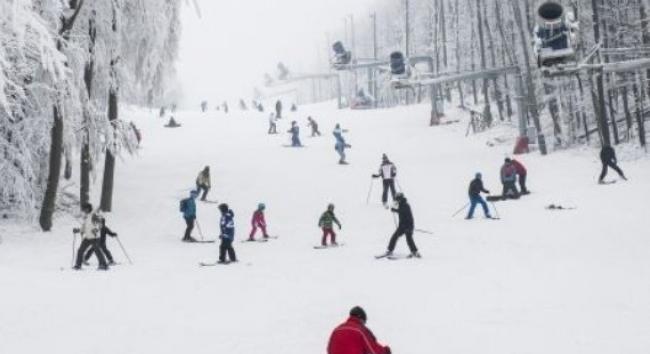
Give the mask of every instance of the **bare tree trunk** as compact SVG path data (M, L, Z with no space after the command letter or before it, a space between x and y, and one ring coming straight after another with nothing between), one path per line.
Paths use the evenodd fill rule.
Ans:
M596 95L593 95L594 101L594 110L598 116L598 124L600 135L603 145L611 145L610 131L609 131L607 114L605 105L604 74L602 70L595 70L594 75L596 78L596 84L597 91ZM599 4L597 0L592 0L593 22L593 30L595 43L601 43L600 29Z
M496 56L496 48L491 29L488 18L488 12L486 2L488 0L484 0L483 5L485 28L487 31L487 35L488 41L490 48L490 63L493 68L497 67ZM497 77L493 77L492 81L494 88L494 98L496 99L499 117L500 121L504 121L504 117L503 112L504 109L503 104L502 93L498 85Z
M86 106L84 112L84 118L83 137L80 162L80 206L83 211L83 206L88 203L90 199L89 195L90 187L90 176L91 168L89 123L90 123L89 110ZM84 69L84 80L89 102L92 98L92 88L94 72L94 60L96 36L95 15L94 10L92 16L89 20L89 53L88 60Z
M487 68L486 55L484 33L483 28L483 15L481 2L486 0L476 0L477 19L477 23L479 39L481 70L486 70ZM492 123L493 119L492 117L489 96L489 81L487 77L483 79L482 90L484 101L484 106L483 115L489 127Z

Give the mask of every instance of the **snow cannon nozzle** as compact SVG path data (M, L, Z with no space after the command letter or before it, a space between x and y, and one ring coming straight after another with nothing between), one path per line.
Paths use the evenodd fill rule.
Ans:
M349 315L352 317L358 318L360 320L365 324L367 321L367 317L366 313L363 308L362 308L359 306L354 306L350 311Z

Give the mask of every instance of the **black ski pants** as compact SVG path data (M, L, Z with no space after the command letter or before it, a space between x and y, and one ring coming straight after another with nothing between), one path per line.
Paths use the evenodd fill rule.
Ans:
M388 198L388 193L390 189L390 191L392 199L394 200L396 192L395 191L395 184L394 179L385 179L384 178L383 183L382 203L386 205Z
M106 261L102 252L99 245L100 239L83 239L77 253L76 262L75 266L79 268L82 264L83 259L84 261L84 256L87 251L94 253L97 257L100 267L107 267Z
M604 181L602 180L606 177L608 170L608 168L611 168L616 171L619 175L619 176L624 177L624 173L616 163L616 162L612 161L602 162L602 169L600 177L599 176L599 181Z
M186 224L186 228L184 236L184 238L182 239L186 240L191 238L191 234L193 230L195 222L196 217L191 217L189 218L185 218Z
M225 262L226 260L226 255L227 255L230 262L235 262L237 261L235 251L232 245L233 241L228 239L222 238L221 241L220 248L219 261L221 262Z
M389 243L388 248L388 252L393 252L396 246L397 241L400 237L405 235L406 237L407 244L411 252L414 253L418 251L413 239L413 233L414 229L412 227L408 228L404 227L398 227L392 236Z
M521 175L519 175L518 178L521 193L528 193L528 191L526 185L527 175L525 174Z
M515 180L510 182L503 182L503 190L502 195L503 199L511 198L515 199L519 199L520 195L515 184Z
M205 201L210 188L208 186L197 184L197 193L201 193L202 190L203 192L201 198L202 201Z
M108 249L106 243L106 235L102 235L99 239L98 243L99 251L103 253L103 254L110 264L114 262L114 260L111 253ZM85 254L84 259L87 262L91 257L93 253L93 249L88 249Z

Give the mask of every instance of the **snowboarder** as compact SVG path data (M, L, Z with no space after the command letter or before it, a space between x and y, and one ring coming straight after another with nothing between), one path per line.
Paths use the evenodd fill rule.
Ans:
M276 113L276 117L279 119L283 118L282 117L282 103L279 99L278 101L277 99L275 107Z
M300 141L299 134L299 126L298 126L296 121L292 121L291 126L291 128L287 131L292 135L291 140L291 146L294 147L301 147L302 145Z
M617 164L617 159L615 151L613 147L609 145L604 145L600 153L600 157L602 164L602 170L599 179L599 184L605 184L604 180L610 167L616 171L623 180L627 180L627 179L623 172Z
M323 232L321 244L323 247L327 247L327 237L330 236L331 244L333 246L337 246L336 238L336 234L334 231L333 225L336 224L341 231L341 224L337 218L334 213L335 204L329 204L326 211L322 214L319 220L318 225L322 230Z
M255 241L254 237L256 233L258 228L261 229L264 239L268 239L269 237L267 233L265 218L264 212L265 208L265 203L259 203L257 210L253 214L252 220L251 222L252 226L252 230L249 236L249 241Z
M197 195L203 192L200 201L206 201L207 195L211 187L210 169L209 166L205 166L205 167L199 174L196 179Z
M192 190L189 197L180 201L180 209L186 222L186 228L182 242L196 242L196 240L190 236L193 230L196 218L196 205L195 200L198 195L198 191Z
M518 191L516 186L517 176L517 171L515 166L509 158L506 158L504 163L500 171L501 181L503 185L502 199L505 200L508 198L517 199L520 197L519 191Z
M348 164L346 161L345 149L351 147L351 145L347 144L343 136L343 131L340 126L340 124L336 124L333 134L336 140L335 149L340 156L339 163L343 165Z
M311 129L311 137L320 136L321 136L321 134L318 128L318 124L311 116L307 118L309 123L308 124L308 125Z
M108 270L108 266L99 245L99 236L101 216L97 212L93 211L93 207L89 202L83 205L82 210L84 214L84 221L79 229L74 229L75 233L80 233L82 240L77 253L75 266L72 268L80 271L86 252L89 251L95 254L98 260L99 264L98 270Z
M517 160L513 159L510 159L510 160L515 168L516 171L521 192L522 195L530 194L526 186L527 174L527 170L523 164Z
M327 354L391 354L391 350L388 346L384 346L378 343L375 336L367 326L366 328L367 316L363 308L356 306L349 311L349 317L345 322L334 329L331 335L328 343Z
M492 218L491 216L486 202L481 195L481 192L488 194L490 194L490 191L485 189L482 180L482 173L476 173L475 177L470 183L468 192L470 201L470 208L467 216L466 217L468 220L473 218L474 212L477 205L479 203L482 207L486 218Z
M384 206L387 206L388 196L388 192L390 191L392 200L395 201L395 186L396 168L394 164L389 160L386 154L383 154L381 163L378 174L373 174L371 178L377 178L381 177L383 183L382 202Z
M114 232L106 226L106 222L105 218L101 217L99 219L100 226L99 230L100 236L98 243L99 251L101 251L107 260L109 265L115 265L114 259L111 253L107 248L106 241L107 235L112 237L116 237L119 235ZM84 259L84 265L89 265L88 262L91 257L93 253L93 249L89 249L85 254Z
M395 204L391 211L398 214L399 220L397 228L390 240L387 251L385 255L391 257L398 241L401 236L406 236L407 244L411 252L408 258L412 258L414 257L419 258L421 257L415 244L413 239L414 225L414 220L410 206L405 196L401 193L397 193L395 197Z
M178 123L177 123L173 116L171 116L168 122L165 126L165 127L170 128L176 128L182 126Z
M232 245L234 240L235 235L234 212L230 210L227 204L220 204L219 209L221 213L220 227L221 233L219 237L221 240L219 258L218 263L224 264L225 263L237 262L235 251ZM226 254L228 258L226 262Z
M268 134L277 134L277 130L276 119L274 113L270 113L269 118L269 127Z

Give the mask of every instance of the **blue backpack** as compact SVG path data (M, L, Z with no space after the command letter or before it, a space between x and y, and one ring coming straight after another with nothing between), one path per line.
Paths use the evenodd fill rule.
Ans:
M187 208L187 199L184 199L180 201L180 207L179 205L180 212L185 213Z

